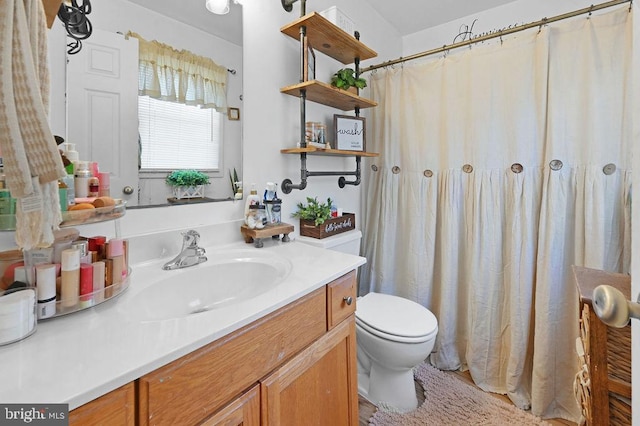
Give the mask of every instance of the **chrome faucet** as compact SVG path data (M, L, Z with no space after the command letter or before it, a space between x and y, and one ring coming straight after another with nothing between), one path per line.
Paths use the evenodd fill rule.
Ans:
M205 249L198 246L200 236L199 233L194 230L189 230L189 231L182 233L183 239L183 245L180 253L172 260L163 265L162 270L171 270L183 268L199 264L207 261L207 257L205 255Z

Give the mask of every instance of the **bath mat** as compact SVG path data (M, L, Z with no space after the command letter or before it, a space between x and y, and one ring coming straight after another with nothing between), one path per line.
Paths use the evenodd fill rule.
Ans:
M433 367L426 362L417 367L414 373L415 378L425 388L425 402L416 410L403 414L381 408L369 419L369 424L373 426L436 426L457 425L492 426L507 425L530 426L550 426L550 424L531 414L515 407L493 396Z

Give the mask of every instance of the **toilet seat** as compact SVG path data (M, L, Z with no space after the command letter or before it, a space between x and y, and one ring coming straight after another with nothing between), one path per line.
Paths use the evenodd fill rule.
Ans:
M377 293L369 293L357 300L356 309L356 324L372 334L387 340L404 343L420 343L435 338L438 330L437 319L428 309L413 301L396 296Z

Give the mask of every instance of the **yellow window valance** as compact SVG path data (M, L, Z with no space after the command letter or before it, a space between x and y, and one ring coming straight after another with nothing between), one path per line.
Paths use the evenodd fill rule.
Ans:
M178 50L168 45L155 41L147 41L139 35L130 31L126 37L135 37L139 42L139 94L162 100L200 106L202 108L215 108L218 112L226 113L227 109L226 93L228 76L226 67L217 64L209 58L196 55L188 50Z

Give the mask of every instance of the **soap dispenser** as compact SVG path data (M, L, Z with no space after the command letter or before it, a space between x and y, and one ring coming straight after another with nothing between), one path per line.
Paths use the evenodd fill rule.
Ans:
M245 223L247 223L247 217L249 213L249 207L252 205L259 205L260 203L260 197L258 196L255 183L252 183L250 193L247 197L247 199L245 205L244 218L245 216Z

